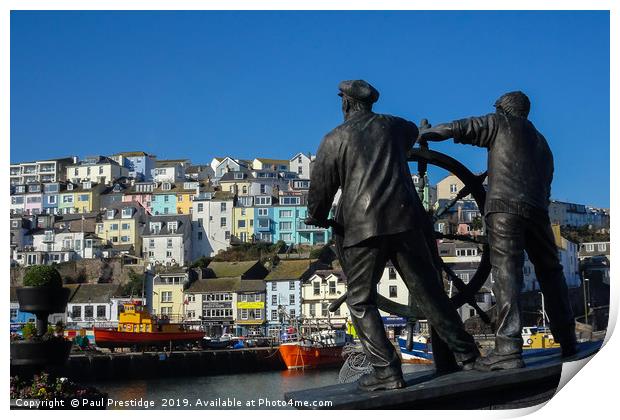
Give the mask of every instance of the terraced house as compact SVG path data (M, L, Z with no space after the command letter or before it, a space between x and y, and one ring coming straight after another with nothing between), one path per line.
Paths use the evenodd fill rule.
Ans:
M64 191L60 192L59 197L58 212L62 214L77 213L86 213L101 209L100 202L101 193L106 187L102 184L89 181L85 181L78 184L72 182L68 182Z
M212 256L216 254L221 250L227 249L230 245L233 219L234 196L227 192L218 191L216 192L202 192L195 196L193 201L192 220L192 229L193 235L192 239L193 255L192 259L195 260L203 256Z
M22 185L32 183L43 183L64 181L67 179L66 174L66 169L67 165L75 164L77 159L72 157L63 158L10 164L10 185Z
M152 173L155 168L156 162L156 156L148 154L142 151L135 151L133 152L122 152L111 156L111 158L118 162L122 166L126 167L128 170L128 176L140 181L152 181Z
M144 208L138 204L134 203L122 202L113 205L106 209L101 222L97 223L96 234L115 249L120 252L132 254L138 257L142 255L142 240L141 233L146 220Z
M129 171L126 167L122 166L116 161L108 157L102 156L90 156L75 164L67 165L66 170L66 179L76 183L87 181L97 182L103 184L110 183L119 178L129 176Z
M183 266L189 263L191 258L191 217L188 215L173 215L169 216L151 216L144 226L142 231L143 253L145 259L153 264L166 266L175 265Z

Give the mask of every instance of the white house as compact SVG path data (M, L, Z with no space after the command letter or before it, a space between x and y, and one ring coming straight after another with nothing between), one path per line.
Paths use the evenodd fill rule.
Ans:
M81 284L71 286L72 290L67 307L67 325L82 328L89 328L97 324L110 324L117 315L112 309L112 297L118 292L119 284Z
M151 216L143 228L142 232L143 256L150 262L154 264L160 264L168 266L175 265L183 266L190 262L192 254L192 238L191 231L192 223L190 215L168 215L166 216Z
M296 173L299 178L304 179L310 179L311 169L311 163L314 158L313 155L301 153L297 153L296 155L292 157L289 161L289 171Z
M303 326L308 327L326 327L329 323L335 327L341 327L351 318L346 303L343 303L338 310L331 314L328 309L330 304L342 296L346 291L346 278L341 271L325 270L318 270L309 280L302 285L302 302L301 309Z
M175 160L159 160L155 163L155 167L152 171L152 177L154 181L159 182L168 182L172 183L177 182L182 182L185 178L185 168L183 161Z
M192 205L192 260L196 260L202 256L212 256L216 254L221 250L225 250L230 246L233 218L234 197L232 193L218 191L214 193L210 192L204 192L195 196Z

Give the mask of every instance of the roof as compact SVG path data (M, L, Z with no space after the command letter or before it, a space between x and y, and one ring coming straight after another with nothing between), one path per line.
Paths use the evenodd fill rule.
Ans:
M204 279L195 281L191 285L185 292L189 293L222 292L234 292L239 288L240 278L218 278L214 279Z
M221 292L248 292L265 291L265 282L262 280L243 280L238 278L226 277L225 278L207 279L198 280L192 283L192 284L186 291L186 293L198 293Z
M84 159L76 164L67 165L67 169L68 168L79 166L92 165L97 165L110 164L120 166L115 160L105 156L89 156Z
M281 260L265 278L266 281L275 280L293 280L302 278L305 273L311 269L311 265L317 260L303 259L305 260Z
M104 283L106 284L90 284L68 285L76 288L75 289L70 296L69 303L100 303L109 302L111 297L117 293L120 285L116 284Z
M239 289L238 287L237 292L258 292L265 291L266 287L265 286L265 280L245 280L241 280L239 284Z
M130 152L120 152L110 156L119 156L121 155L127 157L132 157L151 156L146 153L147 152L139 151L134 151Z
M182 235L191 233L191 216L179 214L177 215L163 215L151 216L148 221L144 226L142 232L143 237L155 236L178 235ZM160 232L156 234L150 232L150 222L161 222L162 226ZM168 222L175 222L175 221L179 223L175 232L170 232L168 229Z
M290 161L289 160L265 158L256 158L255 160L259 161L262 163L274 164L279 164L288 165Z
M240 277L248 271L257 264L259 264L259 261L254 260L250 261L228 262L211 262L207 267L214 273L217 278L234 277Z

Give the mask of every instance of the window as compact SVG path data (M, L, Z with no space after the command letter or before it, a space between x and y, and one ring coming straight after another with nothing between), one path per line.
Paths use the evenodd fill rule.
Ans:
M468 273L461 273L457 275L459 276L458 277L462 279L466 284L469 282L470 278L470 274Z
M93 317L93 311L94 309L92 305L86 305L85 308L84 314L86 319L94 318Z
M329 284L329 294L336 294L336 281L330 281Z
M106 316L106 306L104 305L97 305L97 309L96 311L97 317L98 319L105 318Z
M316 281L318 282L313 282L313 295L320 295L320 282Z
M167 224L167 228L170 233L174 233L176 232L178 227L178 223L175 221L171 222L168 222Z
M197 206L197 212L203 212L204 210L204 204L202 203L198 203Z
M202 236L203 236L202 232L199 231L198 234L198 240L202 240Z
M260 309L255 309L254 312L254 319L262 319L262 310Z
M230 231L225 231L225 239L228 240L230 239Z
M280 230L291 230L292 228L292 222L280 222L279 225Z
M275 281L271 283L271 289L272 291L276 291L277 289L277 284Z
M289 281L289 290L295 290L295 281Z
M281 236L281 240L287 242L292 242L292 234L290 233L283 233L279 236Z
M113 223L111 224L110 225L110 230L113 231L117 231L119 227L118 223Z
M227 222L226 217L221 217L220 222L220 227L225 227L227 226Z
M225 212L226 210L226 203L224 202L223 201L220 205L220 210L221 212Z
M589 252L593 252L594 250L594 244L585 244L586 251Z
M167 248L172 248L173 246L173 240L172 238L168 238L167 241Z
M272 294L272 305L277 305L278 303L278 296L274 294L273 296Z
M287 197L283 197L280 199L280 203L284 205L299 205L300 203L300 197L293 197L289 196Z
M104 173L104 169L103 166L99 166L98 171L99 175L102 175Z
M295 309L290 309L289 312L289 314L291 318L295 318L296 314Z
M235 173L234 174L234 179L242 179L244 178L244 174L239 172Z
M328 315L328 305L330 305L326 302L322 302L321 305L321 316L323 317L327 317Z
M458 184L450 184L450 193L456 193L458 192L457 185Z
M246 221L244 220L239 220L238 223L238 228L245 228L246 226Z
M48 196L48 204L56 204L57 202L57 196L53 195L52 196Z
M260 193L263 194L267 194L267 185L265 184L260 184Z
M82 310L81 306L73 306L72 308L71 317L74 319L80 319L81 317Z
M271 319L274 320L278 320L278 315L277 310L272 310L271 315Z
M271 201L272 197L270 196L258 196L260 197L256 197L256 205L271 205Z
M598 251L606 251L606 244L604 243L600 243L602 244L598 244Z
M111 209L106 211L106 218L109 219L113 219L115 215L115 210L113 209Z
M161 302L172 302L172 292L170 291L162 291L161 294ZM162 309L163 311L163 308Z
M126 207L122 209L122 218L131 218L133 214L133 208L129 207Z
M258 208L258 216L268 216L268 209L264 208L260 208L259 210Z
M248 318L248 309L241 309L240 311L242 321L243 320L247 320Z
M89 195L87 194L81 194L79 195L78 196L78 201L82 202L89 201Z
M391 267L390 266L388 270L389 272L389 279L392 280L397 279L396 272L395 268Z
M63 203L73 203L73 196L71 195L64 195L63 198Z
M172 256L172 251L167 251L166 253L166 257L169 258L173 257Z
M126 236L121 236L121 242L130 242L129 236L128 236L124 235Z
M390 285L389 288L389 297L392 298L396 298L397 296L397 286L395 285Z
M279 214L280 216L280 218L288 218L293 217L292 212L292 210L280 210Z
M289 305L294 305L295 303L295 296L294 294L290 294L289 297Z
M128 223L122 223L121 225L121 229L124 230L129 230L130 228L130 224Z

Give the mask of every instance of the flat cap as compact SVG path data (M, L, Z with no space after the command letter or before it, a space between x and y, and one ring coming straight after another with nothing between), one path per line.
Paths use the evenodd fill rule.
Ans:
M347 80L340 83L338 87L340 91L339 96L346 96L362 102L371 103L376 103L379 97L379 92L374 87L364 80Z

